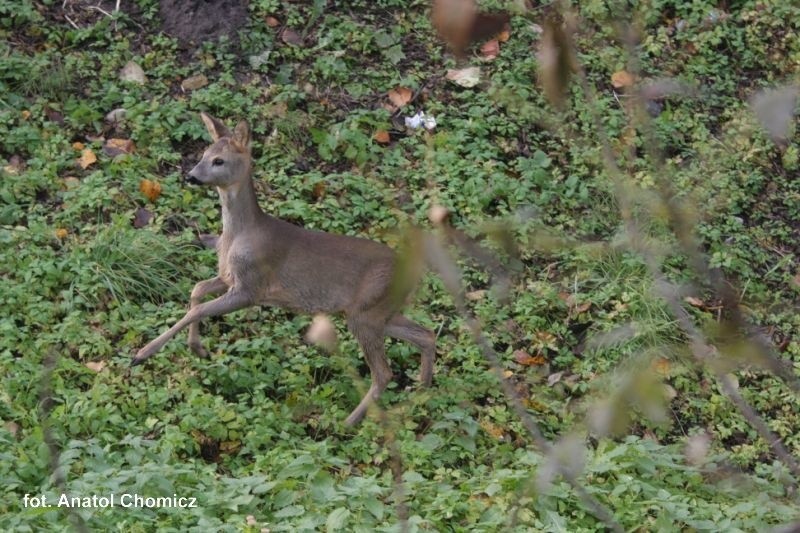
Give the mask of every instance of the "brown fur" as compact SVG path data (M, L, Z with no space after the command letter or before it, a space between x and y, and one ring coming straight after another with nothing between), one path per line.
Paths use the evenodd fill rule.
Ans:
M409 320L400 313L406 295L389 294L397 257L386 245L369 240L304 229L268 215L258 205L251 176L250 131L246 122L240 122L232 132L216 119L201 112L201 117L214 141L188 176L190 182L217 187L222 205L223 232L216 244L218 256L218 276L195 285L190 298L190 309L178 323L141 349L131 363L139 364L154 354L182 328L189 326L188 342L192 350L200 356L207 356L199 338L199 323L203 318L224 314L253 305L269 305L307 313L343 313L366 358L372 377L372 386L346 421L349 426L358 423L391 380L392 375L384 350L384 338L388 336L407 341L417 346L422 351L421 382L426 386L431 384L435 354L435 336L432 331ZM201 304L203 296L222 294L213 300Z

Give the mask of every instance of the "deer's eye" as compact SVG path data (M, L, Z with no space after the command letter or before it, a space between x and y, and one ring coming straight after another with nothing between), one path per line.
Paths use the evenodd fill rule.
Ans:
M220 166L224 164L224 160L220 158L214 158L212 161L212 165L215 166Z

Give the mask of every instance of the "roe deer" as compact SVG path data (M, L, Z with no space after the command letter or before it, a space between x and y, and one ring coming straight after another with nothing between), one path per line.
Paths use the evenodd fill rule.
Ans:
M388 247L370 240L304 229L264 213L258 205L251 175L252 165L249 125L242 120L231 132L222 122L202 112L201 117L214 141L186 178L191 183L216 187L221 200L223 231L216 245L218 257L218 276L197 283L191 293L188 313L172 327L138 351L131 364L138 365L150 357L183 328L189 325L188 344L198 356L207 357L199 337L199 321L207 317L221 315L254 305L270 305L307 313L344 313L348 327L360 345L371 372L372 383L367 393L345 421L349 425L357 424L364 416L370 403L376 400L393 377L385 354L384 341L386 336L407 341L417 346L421 352L420 382L425 386L431 385L435 353L435 335L432 331L410 320L400 313L406 295L389 294L396 263L395 253ZM220 295L216 298L201 304L203 296Z

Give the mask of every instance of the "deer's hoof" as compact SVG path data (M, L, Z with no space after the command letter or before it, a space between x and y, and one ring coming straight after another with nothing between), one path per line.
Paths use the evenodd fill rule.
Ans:
M209 359L210 357L208 351L204 348L202 344L198 342L199 343L190 343L189 346L193 353L198 357L204 359Z

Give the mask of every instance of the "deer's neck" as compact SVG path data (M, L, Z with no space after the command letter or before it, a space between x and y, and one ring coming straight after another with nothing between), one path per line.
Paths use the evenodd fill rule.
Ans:
M222 210L223 232L232 235L238 234L255 227L263 214L257 202L254 186L252 180L246 180L244 183L230 186L224 189L218 188Z

